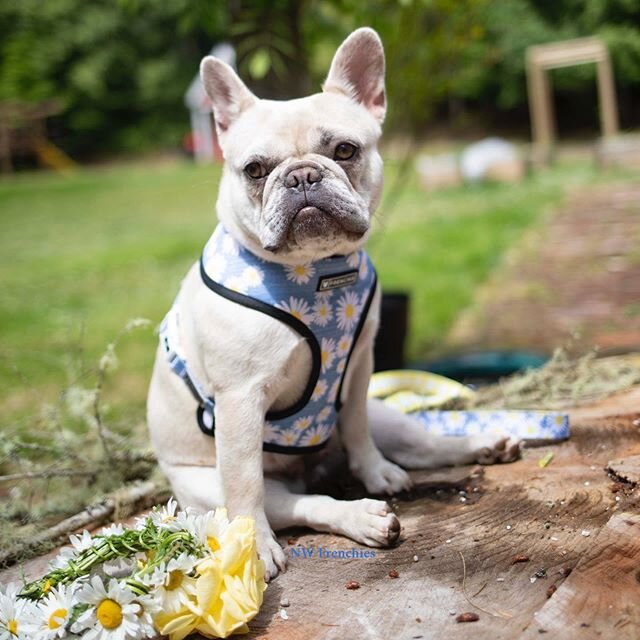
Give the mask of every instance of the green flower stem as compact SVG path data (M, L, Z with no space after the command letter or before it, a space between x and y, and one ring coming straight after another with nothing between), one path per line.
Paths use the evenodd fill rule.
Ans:
M44 597L50 588L60 584L69 584L81 577L90 574L95 567L119 558L129 558L140 552L155 551L154 557L143 569L135 572L125 582L136 593L140 595L148 592L147 587L139 580L152 571L164 561L184 552L201 557L204 555L204 547L194 539L190 533L184 530L174 531L164 528L159 528L148 518L145 527L139 530L127 530L119 535L104 537L98 536L99 541L92 547L81 552L74 558L69 561L66 567L53 570L38 580L27 584L20 593L21 597L33 600L38 600Z

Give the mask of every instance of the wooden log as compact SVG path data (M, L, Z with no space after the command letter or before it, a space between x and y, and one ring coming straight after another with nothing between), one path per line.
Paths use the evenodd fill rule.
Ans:
M640 626L640 609L638 605L638 568L640 564L640 514L624 512L613 516L599 534L592 549L578 564L570 576L557 590L542 609L535 616L535 620L523 636L523 640L531 640L545 634L553 638L610 638L636 640Z
M30 540L25 540L21 545L5 550L0 551L0 567L9 565L17 560L29 549L50 548L54 545L66 542L70 534L81 529L94 528L106 522L113 516L123 517L135 511L149 506L166 497L168 489L152 481L148 481L126 487L110 496L101 503L91 506L45 530Z

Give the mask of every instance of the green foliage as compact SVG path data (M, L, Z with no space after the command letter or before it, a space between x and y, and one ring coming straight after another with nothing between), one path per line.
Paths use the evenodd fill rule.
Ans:
M195 74L201 57L219 40L230 40L237 49L239 70L258 94L270 98L293 97L320 86L336 46L351 29L368 24L380 31L387 52L390 113L388 128L419 132L436 118L466 111L497 113L526 105L524 53L529 45L599 33L611 47L618 88L636 96L640 90L640 4L635 0L368 0L243 0L231 3L206 0L92 0L5 0L0 3L0 100L14 99L36 102L55 97L67 107L61 121L66 149L77 153L139 148L143 146L176 145L190 123L183 104L184 91ZM581 92L592 90L593 66L557 72L553 83L560 91Z
M145 139L156 144L168 143L176 144L189 125L182 102L184 90L196 72L198 60L214 41L222 37L226 15L219 4L201 0L177 0L167 3L150 0L96 0L92 2L81 0L8 0L0 4L0 100L40 101L51 98L61 99L66 109L62 122L67 136L64 144L76 153L119 149L135 146ZM131 135L141 127L144 135Z
M549 3L526 0L386 0L323 2L312 2L313 12L307 12L306 37L321 54L314 56L312 69L318 80L325 72L333 49L350 30L363 24L372 25L384 40L389 72L387 80L390 109L389 127L419 131L444 111L454 112L462 105L471 110L508 110L526 104L525 51L531 45L584 36L601 35L611 48L617 86L640 91L640 3L634 0L555 0ZM560 90L582 91L591 87L594 75L592 65L558 73L553 85Z

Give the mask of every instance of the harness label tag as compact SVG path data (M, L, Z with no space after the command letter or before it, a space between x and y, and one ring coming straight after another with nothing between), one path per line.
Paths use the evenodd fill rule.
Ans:
M319 279L318 285L316 291L321 292L353 285L357 283L358 277L358 270L353 270L330 276L326 276Z

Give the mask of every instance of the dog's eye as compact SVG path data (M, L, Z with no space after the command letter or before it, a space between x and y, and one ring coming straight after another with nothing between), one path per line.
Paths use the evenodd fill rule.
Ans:
M245 166L244 171L250 178L255 179L259 179L264 177L267 173L267 172L264 166L258 162L251 162Z
M354 145L349 143L341 143L335 148L334 155L334 160L348 160L354 157L354 156L358 148Z

